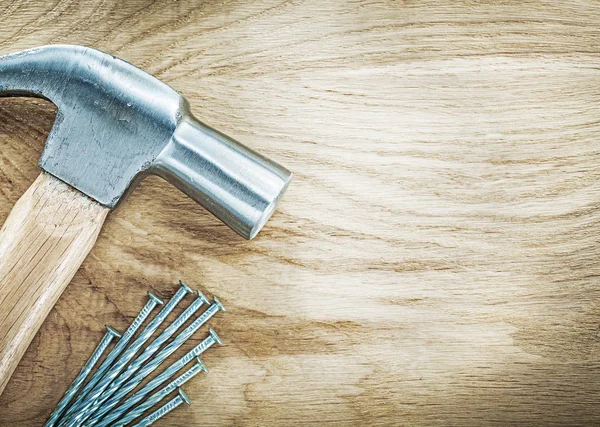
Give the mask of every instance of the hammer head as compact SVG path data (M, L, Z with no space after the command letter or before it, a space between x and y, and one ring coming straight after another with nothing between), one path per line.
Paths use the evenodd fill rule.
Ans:
M244 237L253 238L269 218L291 179L291 174L288 170L195 119L190 112L188 102L173 89L129 63L97 50L80 46L55 45L38 48L0 57L0 96L35 96L50 100L58 107L57 117L39 162L40 167L105 206L113 209L145 174L157 174L175 185Z

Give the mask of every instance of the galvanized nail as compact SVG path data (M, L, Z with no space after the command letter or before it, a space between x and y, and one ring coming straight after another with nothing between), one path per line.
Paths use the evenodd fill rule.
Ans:
M134 341L121 355L86 397L85 402L80 408L77 417L80 423L84 422L109 396L103 394L107 387L112 383L140 349L159 327L182 299L187 295L194 292L180 280L181 287L171 299L144 329Z
M77 393L92 370L104 353L114 338L120 338L121 334L110 326L106 325L107 331L100 342L97 346L76 377L69 386L61 399L48 419L44 427L53 427L72 399Z
M209 336L178 360L171 365L160 374L131 396L116 409L108 414L108 416L100 421L100 426L111 426L111 423L119 417L112 414L114 413L124 413L139 402L151 392L166 381L175 376L178 371L213 345L222 343L216 332L211 328L209 331ZM109 412L123 398L140 383L130 384L128 382L128 386L122 389L109 400L101 410L105 413Z
M166 386L146 399L145 401L130 411L126 413L122 411L111 413L113 419L118 419L115 425L115 427L125 426L133 421L149 409L157 404L176 389L184 384L195 376L200 372L208 372L208 370L201 359L197 356L197 363Z
M66 425L68 426L77 425L77 420L70 421L69 418L78 413L80 407L84 404L86 396L107 372L112 364L126 347L128 343L152 311L156 306L163 303L160 299L150 292L148 292L149 300L141 310L138 315L97 370L86 385L72 406L66 413L64 417L65 422L61 421L60 425Z
M208 302L207 298L198 290L198 298L192 302L185 311L150 344L146 348L108 388L104 392L101 398L102 402L85 425L94 425L100 418L104 414L110 410L114 405L107 409L108 403L104 403L114 394L120 391L124 383L136 373L148 359L150 359L169 338L204 304Z
M189 398L181 388L178 389L179 394L174 398L166 404L155 411L134 425L133 427L145 427L150 425L170 412L182 404L185 403L189 405L191 404Z

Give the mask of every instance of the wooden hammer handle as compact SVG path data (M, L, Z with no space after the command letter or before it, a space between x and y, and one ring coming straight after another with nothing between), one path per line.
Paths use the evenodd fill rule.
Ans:
M9 379L39 328L67 285L71 280L95 243L109 210L51 175L43 172L15 205L0 232L0 395L4 389Z

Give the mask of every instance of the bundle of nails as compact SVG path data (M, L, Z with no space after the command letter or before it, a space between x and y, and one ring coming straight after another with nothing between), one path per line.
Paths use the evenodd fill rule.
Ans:
M148 301L139 314L123 335L107 325L107 332L53 411L44 427L109 426L148 426L183 403L190 404L189 399L180 387L201 371L209 372L199 356L214 344L221 342L215 331L210 329L207 337L192 349L143 386L138 387L149 375L157 369L202 326L219 311L225 309L215 296L212 303L199 291L195 300L167 327L149 344L142 349L176 306L186 295L196 293L181 281L181 287L166 305L150 291ZM209 306L167 344L163 346L204 304ZM133 340L136 333L154 309L163 304L162 309ZM119 339L91 376L92 372L103 356L114 339ZM161 407L160 402L176 390L178 394ZM193 360L194 364L177 377L178 372ZM149 410L154 411L132 425ZM153 392L168 381L167 385Z

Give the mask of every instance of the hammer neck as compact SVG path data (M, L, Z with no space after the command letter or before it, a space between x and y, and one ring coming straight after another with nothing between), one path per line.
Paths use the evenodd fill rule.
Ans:
M154 172L170 182L190 197L203 206L239 234L248 239L252 239L269 219L291 179L291 174L288 170L248 148L231 138L202 123L189 115L181 121L168 144L157 158L154 167Z

